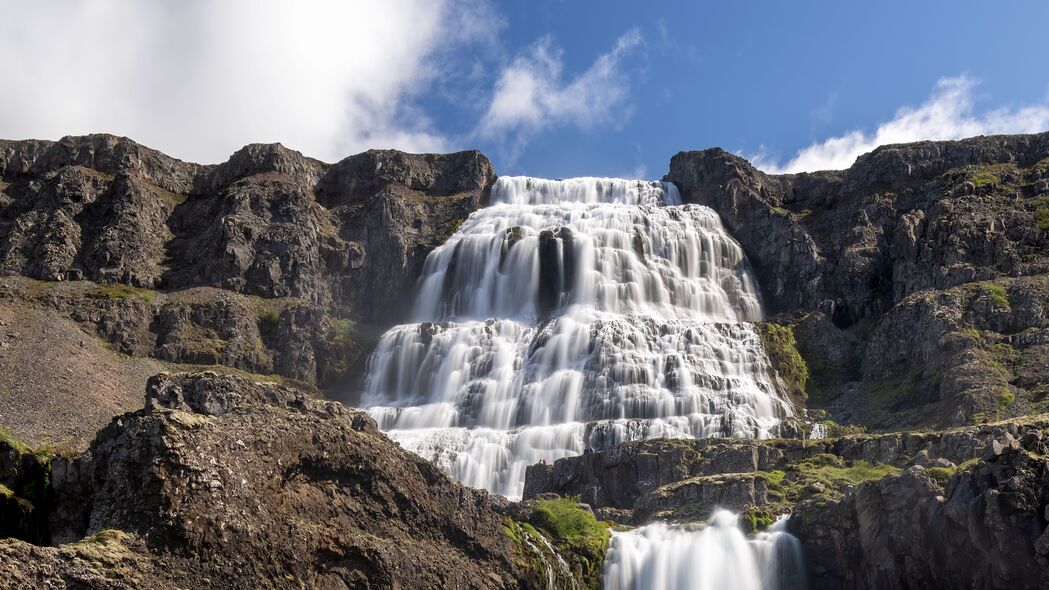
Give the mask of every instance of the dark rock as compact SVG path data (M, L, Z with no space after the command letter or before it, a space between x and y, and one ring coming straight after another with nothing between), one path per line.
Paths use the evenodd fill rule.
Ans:
M117 529L130 560L143 562L142 577L160 575L152 569L165 566L179 572L180 587L209 587L214 579L231 588L305 586L310 587L495 588L539 587L548 581L532 577L544 567L506 534L504 517L495 510L488 494L453 482L433 465L405 451L382 435L368 416L337 403L314 400L293 389L232 376L205 374L162 374L150 380L145 409L118 417L99 434L89 451L75 459L56 459L53 475L56 503L50 520L55 541L65 543ZM16 576L36 576L41 563L84 549L83 544L41 551L9 544L0 548L13 556ZM555 571L557 584L571 585L570 581ZM84 587L109 587L101 581Z

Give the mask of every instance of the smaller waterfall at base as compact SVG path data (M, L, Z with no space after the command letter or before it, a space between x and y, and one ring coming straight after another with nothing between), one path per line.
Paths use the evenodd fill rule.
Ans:
M766 532L747 540L738 525L738 517L729 511L717 511L707 525L699 526L655 523L626 532L614 533L604 567L603 589L608 590L804 590L807 586L799 540L784 531L786 518L782 518Z

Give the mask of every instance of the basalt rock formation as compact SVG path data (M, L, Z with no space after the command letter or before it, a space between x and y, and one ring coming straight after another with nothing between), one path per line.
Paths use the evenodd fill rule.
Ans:
M32 547L20 541L0 541L0 587L76 584L80 587L237 588L539 588L547 584L547 573L562 586L584 582L555 567L561 557L515 541L506 531L515 523L495 509L504 509L503 501L452 481L431 464L407 452L382 435L368 416L335 402L317 401L294 389L227 374L161 374L150 380L145 409L115 417L82 455L54 458L50 466L50 538L59 548Z
M984 425L933 433L858 435L818 440L738 441L647 441L528 468L525 497L576 496L593 507L599 516L635 526L658 520L684 521L705 520L718 508L742 512L744 524L756 530L768 525L775 514L792 513L787 528L800 539L810 566L811 581L814 588L1044 588L1049 581L1049 461L1049 415L1028 421Z
M327 165L276 144L246 146L221 165L188 164L120 137L97 135L50 141L0 141L0 427L0 534L20 538L0 541L0 586L151 587L546 587L548 583L593 587L608 529L597 543L543 533L540 503L577 497L602 518L626 524L704 520L717 507L738 510L749 528L759 530L784 510L794 513L788 527L804 544L816 588L952 587L1033 588L1049 586L1049 448L1049 153L1049 133L882 146L843 171L771 176L721 149L679 153L667 173L686 202L711 206L746 252L761 288L768 321L757 330L778 378L796 404L816 410L794 430L824 435L819 440L634 442L528 469L524 503L515 504L460 485L388 440L363 413L312 396L352 392L355 375L381 330L405 319L425 256L486 201L496 173L478 151L426 156L374 150ZM568 286L551 280L538 304L547 313ZM30 441L73 447L31 451L4 430ZM562 275L542 258L543 276ZM588 511L565 499L556 509Z
M377 149L328 165L276 144L246 146L221 165L206 166L182 162L118 136L95 135L50 141L0 141L0 273L13 276L0 285L0 305L16 317L41 307L73 322L121 353L182 365L219 365L256 374L275 374L313 388L348 390L375 333L402 317L425 256L484 200L495 175L488 160L477 151L427 156ZM0 403L0 413L26 440L50 439L36 426L15 423L20 405ZM131 409L144 383L138 379L111 396L118 409ZM37 385L55 380L51 373L39 375ZM101 423L86 425L92 433Z
M827 408L838 421L888 428L915 426L949 426L1045 410L1049 332L1049 135L978 137L964 140L883 146L861 157L849 170L785 175L766 175L741 158L718 149L676 154L666 178L677 184L684 199L714 207L743 247L755 269L773 321L790 326L807 367L809 404Z

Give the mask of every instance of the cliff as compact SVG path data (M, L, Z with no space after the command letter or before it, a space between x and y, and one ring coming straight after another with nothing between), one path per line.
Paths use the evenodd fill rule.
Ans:
M34 462L30 456L16 463L0 460L0 480L22 491L32 481L40 487L30 532L45 531L46 538L19 535L37 542L48 539L60 547L40 547L12 539L0 541L0 587L157 588L279 588L543 588L549 579L565 587L590 581L561 566L566 559L535 529L504 516L506 502L452 481L431 464L407 452L381 434L367 415L280 385L212 373L162 374L150 379L143 409L115 417L84 453L51 458L37 473L16 466Z
M182 162L118 136L93 135L57 141L0 141L0 272L7 276L0 285L0 317L8 315L13 337L48 341L56 367L0 374L0 383L14 393L0 401L0 416L25 439L83 446L110 414L135 407L147 375L174 365L219 365L248 373L280 376L304 385L337 392L349 390L377 333L404 315L425 256L484 200L495 175L488 160L478 152L426 156L377 149L328 165L276 144L246 146L221 165L205 166ZM50 390L45 402L62 404L73 389L105 390L105 414L57 434L19 417L29 408L45 405L36 392ZM76 361L61 350L80 330L106 347L137 359L155 359L163 363L143 362L132 378L93 375L90 369L65 375L60 368ZM100 366L120 363L106 350L90 351ZM44 339L43 324L54 324L62 333ZM64 378L74 387L55 389L50 385Z
M881 428L950 426L1046 411L1049 322L1049 133L1037 135L978 137L964 140L883 146L861 157L848 170L775 176L760 172L743 159L718 149L679 153L672 159L667 179L677 184L685 200L714 207L743 246L758 276L771 321L790 327L804 362L809 406L828 409L835 420Z

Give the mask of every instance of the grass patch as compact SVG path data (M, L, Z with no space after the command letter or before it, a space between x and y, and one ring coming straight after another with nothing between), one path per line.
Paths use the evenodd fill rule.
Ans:
M786 209L781 207L775 206L770 209L777 215L782 216L788 216L790 212Z
M1041 207L1036 209L1034 213L1036 226L1040 231L1049 232L1049 207Z
M980 283L977 287L982 295L987 297L997 306L1007 308L1010 306L1005 288L1000 285L993 283Z
M971 175L970 180L976 187L993 186L1001 185L1001 180L999 176L988 170L982 170Z
M1003 411L1015 401L1015 396L1007 385L1002 387L1000 394L997 401L997 406L999 411Z
M548 533L557 542L577 546L587 546L602 547L607 544L610 534L607 526L598 521L592 513L578 506L578 502L571 498L562 498L554 500L544 500L537 503L532 516L531 522Z
M797 469L809 479L819 483L837 488L844 486L854 486L869 481L879 480L889 475L899 473L900 469L891 465L880 463L871 463L864 461L857 461L847 464L838 456L829 454L819 454L797 463Z
M0 426L0 444L5 444L21 454L24 454L32 452L31 447L11 431L5 427Z
M954 475L963 471L970 469L978 463L979 459L972 459L959 465L952 467L934 467L926 468L926 472L930 478L942 487L946 486Z
M93 295L97 298L120 300L131 298L136 298L149 303L155 302L156 296L153 291L124 284L106 284L102 285L98 285Z
M760 509L752 509L744 512L741 516L740 524L746 534L767 530L776 520L775 516L769 511Z
M819 501L829 501L842 497L847 490L866 482L875 481L900 472L900 468L881 463L872 463L860 460L848 462L833 454L817 454L799 461L787 467L785 471L754 472L768 482L768 497L772 504L766 508L773 513L790 511L796 503L810 498Z
M540 531L550 538L569 563L574 575L584 582L587 588L599 589L604 558L611 535L608 524L597 520L591 512L578 506L578 498L560 498L555 500L541 500L536 503L529 520Z

